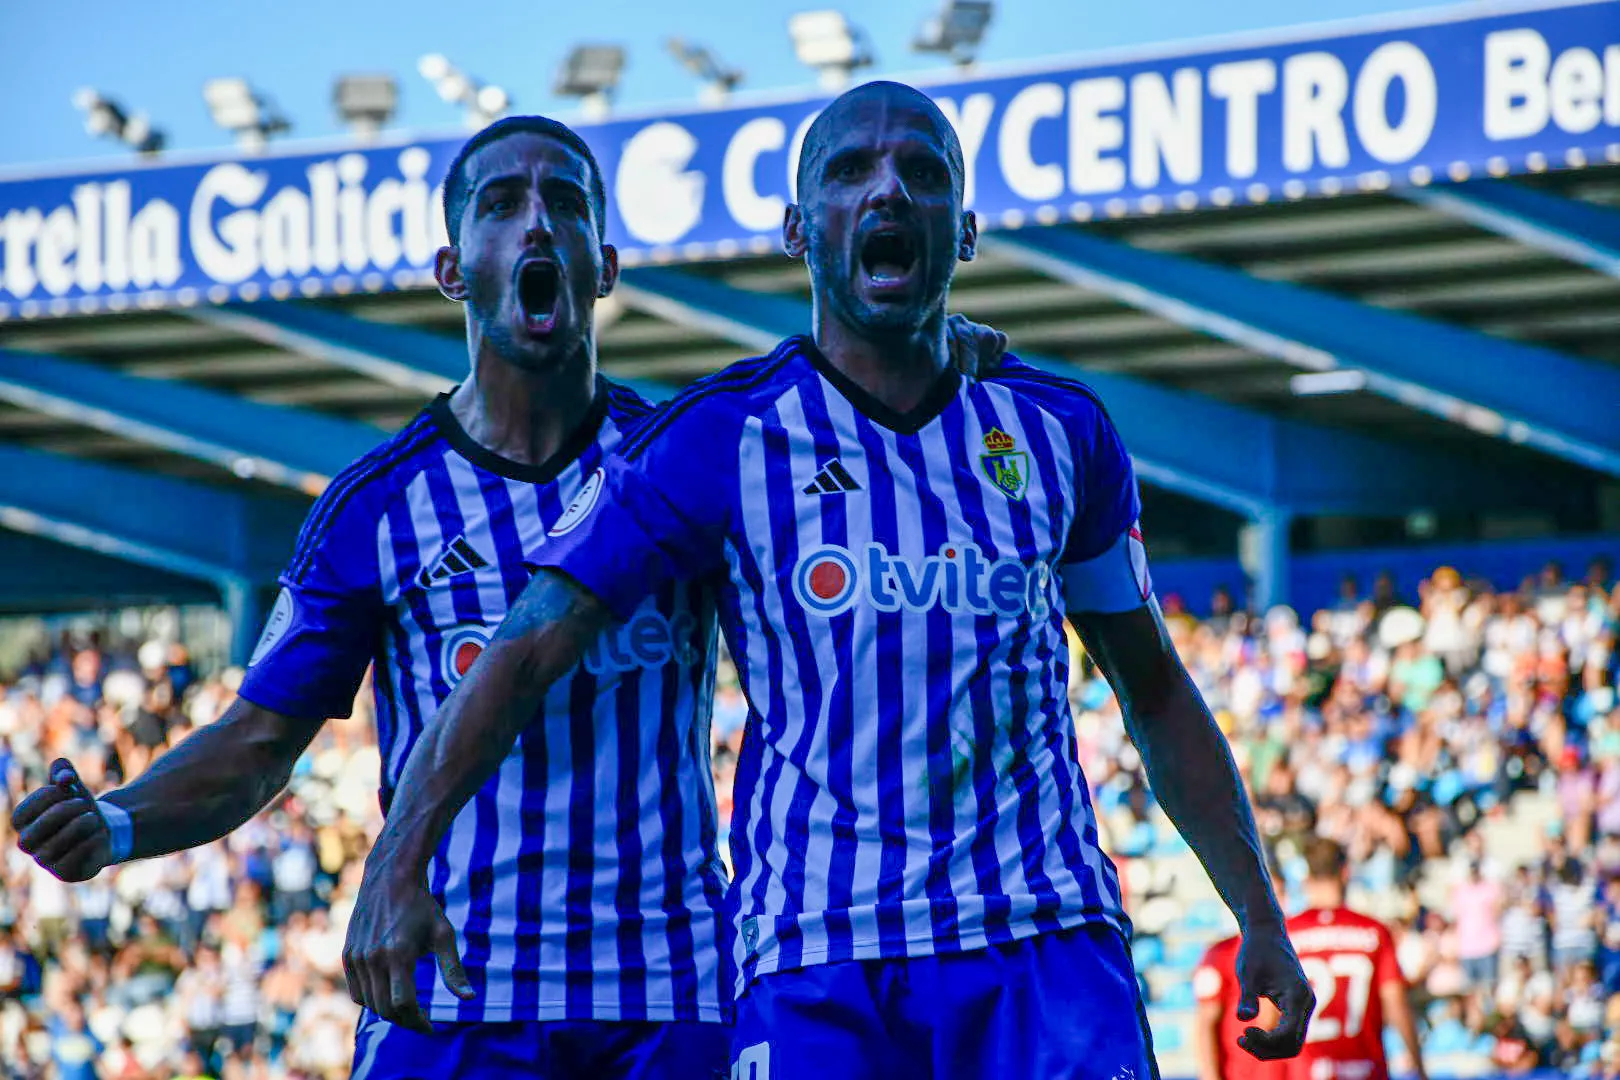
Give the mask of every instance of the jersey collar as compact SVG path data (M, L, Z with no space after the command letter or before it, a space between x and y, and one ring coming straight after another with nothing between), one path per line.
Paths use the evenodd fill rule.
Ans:
M536 484L550 483L579 458L597 439L608 410L609 398L608 388L598 376L591 404L584 418L549 458L538 464L520 463L496 454L473 439L460 424L450 408L450 398L454 390L439 395L429 407L429 413L439 432L455 451L477 467L505 478Z
M914 435L940 415L956 396L961 383L961 373L952 365L948 365L919 403L908 412L898 412L877 399L832 365L815 344L812 338L806 335L798 339L800 351L817 371L868 420L902 435Z

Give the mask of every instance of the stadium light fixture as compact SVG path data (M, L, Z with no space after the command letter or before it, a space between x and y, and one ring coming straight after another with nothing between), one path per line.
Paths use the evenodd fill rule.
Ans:
M601 119L610 111L612 96L618 85L625 63L625 49L616 45L586 44L573 47L558 70L552 91L559 96L577 98L585 115L591 119Z
M958 65L967 66L973 62L992 16L994 5L990 0L943 0L940 9L923 22L912 45L915 52L948 54Z
M72 98L74 105L86 114L85 131L93 137L109 137L119 140L143 155L154 155L161 151L166 141L166 134L154 128L145 113L128 114L121 105L92 88L86 87L77 91Z
M1301 373L1290 376L1290 389L1295 396L1317 396L1356 392L1363 389L1367 382L1365 373L1357 369L1335 369L1330 371Z
M291 130L291 123L261 95L255 92L245 79L231 77L210 80L204 84L203 95L215 124L234 135L241 146L250 150L262 149L271 137Z
M788 27L798 61L818 72L820 84L826 90L836 92L848 86L854 72L873 64L873 56L864 33L837 10L817 10L797 13L789 18Z
M676 37L666 39L666 48L682 66L702 82L701 99L705 104L716 105L723 103L742 80L744 72L723 65L707 47Z
M498 85L482 83L457 68L442 54L427 54L420 58L417 71L433 85L438 96L447 103L462 106L465 125L472 129L482 128L505 114L511 107L510 95Z
M394 76L387 74L355 74L341 76L334 82L333 103L342 121L362 138L374 138L393 118L398 108L399 86Z

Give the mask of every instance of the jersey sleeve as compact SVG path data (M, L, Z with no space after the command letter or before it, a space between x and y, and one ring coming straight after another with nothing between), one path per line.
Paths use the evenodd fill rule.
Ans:
M1075 417L1071 425L1076 446L1076 492L1078 507L1059 566L1067 612L1116 613L1138 609L1148 602L1152 591L1145 546L1138 522L1141 508L1138 487L1132 463L1116 428L1100 404L1090 400L1091 409Z
M560 570L596 596L620 619L628 618L647 596L667 581L702 577L722 565L732 503L740 481L736 471L737 421L720 408L691 398L678 398L650 416L591 477L537 550L534 564Z
M1193 975L1192 986L1196 1000L1203 1003L1220 1001L1223 996L1226 978L1224 974L1221 961L1222 943L1217 943L1209 947Z
M314 506L304 524L293 559L279 579L280 590L251 659L239 693L246 700L282 715L314 719L347 717L382 633L384 606L381 599L377 532L380 520L375 502L338 478Z

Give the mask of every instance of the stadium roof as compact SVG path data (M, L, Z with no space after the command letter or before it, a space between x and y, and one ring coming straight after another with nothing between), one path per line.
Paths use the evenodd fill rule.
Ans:
M985 235L980 258L960 269L951 307L1008 331L1020 353L1093 381L1115 413L1149 486L1276 526L1300 515L1393 516L1416 510L1589 515L1620 463L1620 1L1502 5L1206 49L1048 65L928 87L962 131ZM426 286L437 233L431 190L457 140L404 141L0 181L0 452L0 524L248 594L267 581L267 551L290 542L297 510L343 465L465 374L462 311ZM602 367L657 396L807 324L805 268L771 252L791 169L793 137L825 99L804 99L582 124L615 193L608 224L628 267L619 295L599 308ZM197 521L225 519L258 534L253 544L198 550ZM79 487L89 498L47 499L33 477ZM1302 373L1337 392L1300 393Z

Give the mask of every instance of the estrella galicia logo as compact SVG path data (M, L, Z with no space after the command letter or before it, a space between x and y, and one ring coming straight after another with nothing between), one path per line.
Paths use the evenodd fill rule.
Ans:
M981 464L986 476L994 486L1011 498L1021 498L1025 493L1028 481L1029 461L1027 452L1018 450L1014 437L995 427L982 438L984 452L981 456Z
M940 606L951 612L1042 619L1050 612L1051 568L1042 560L1029 565L1015 558L989 559L973 542L946 542L936 554L916 561L892 555L881 544L868 543L859 555L838 545L823 545L806 553L792 571L793 595L808 613L831 618L863 601L880 611L926 611Z

